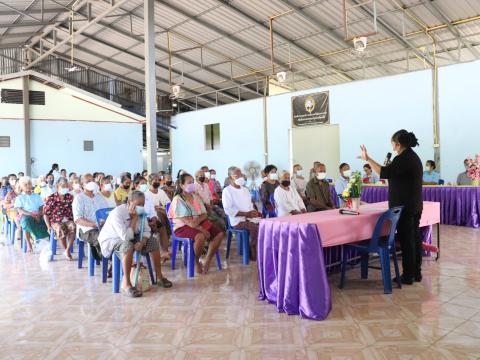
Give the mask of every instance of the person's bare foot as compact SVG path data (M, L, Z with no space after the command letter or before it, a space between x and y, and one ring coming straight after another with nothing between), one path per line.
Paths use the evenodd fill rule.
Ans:
M65 258L69 261L72 261L73 259L72 255L71 254L68 250L65 250L64 253Z
M197 275L198 274L203 274L204 272L204 270L202 264L198 261L197 261L195 266L196 268Z

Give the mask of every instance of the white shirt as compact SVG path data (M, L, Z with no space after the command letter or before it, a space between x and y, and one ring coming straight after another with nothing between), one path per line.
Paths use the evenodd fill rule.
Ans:
M291 187L287 190L283 189L280 185L275 190L274 194L274 198L277 211L279 217L286 216L290 215L291 212L295 210L300 212L301 210L306 209L303 201L297 191Z
M293 188L297 190L300 194L305 195L306 186L307 184L307 180L304 178L302 179L295 177L292 182L291 185Z
M242 216L234 216L239 212L248 212L254 210L253 204L252 203L250 191L245 187L241 187L238 189L231 185L229 185L223 189L222 196L222 200L223 206L225 213L228 215L232 228L242 222L246 221L246 218Z
M134 235L140 233L140 219L138 222L137 228L135 232L130 227L131 220L127 204L122 204L111 211L99 234L98 239L103 256L110 257L115 246L119 243L134 239ZM151 231L148 225L148 221L145 220L143 236L149 238L151 235Z
M96 194L92 199L84 193L81 193L74 198L72 206L74 221L76 222L80 217L89 221L96 222L96 210L104 208L109 208L103 196ZM77 229L80 229L85 232L94 229L93 227L82 226L77 224Z
M166 205L167 204L171 202L170 198L168 196L165 192L165 191L159 188L158 193L154 193L149 190L145 193L145 198L152 202L153 206L165 207Z
M110 197L107 197L101 193L100 194L105 200L108 205L108 207L115 208L117 206L116 203L113 192L110 192Z
M205 183L200 183L196 182L195 185L196 191L204 203L204 204L209 205L211 204L212 196L210 190L209 185Z

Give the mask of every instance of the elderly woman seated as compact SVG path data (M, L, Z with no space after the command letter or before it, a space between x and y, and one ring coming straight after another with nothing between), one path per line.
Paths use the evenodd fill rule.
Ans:
M283 216L294 215L306 212L306 208L304 203L297 190L291 186L290 175L288 172L283 172L280 178L280 185L275 189L274 196L275 205L277 210L277 214L279 217Z
M69 192L67 178L60 178L57 183L57 191L48 197L44 209L44 219L49 231L53 229L56 239L61 242L64 249L64 256L69 260L73 260L70 249L75 239L76 231L76 226L74 222L72 209L73 197Z
M19 182L22 193L16 197L14 206L17 210L20 216L20 224L25 233L25 237L27 242L27 248L29 252L33 252L31 235L33 235L37 241L44 239L48 240L49 235L46 224L43 219L43 202L39 194L34 194L32 190L32 183L30 177L21 177Z
M213 204L212 199L212 195L205 174L204 170L198 170L195 175L195 180L196 192L200 197L204 203L207 211L208 219L215 223L220 230L225 230L226 226L225 221L225 214L223 210L218 206Z
M112 210L103 226L98 238L103 256L110 257L114 251L121 260L124 275L121 288L123 294L129 297L138 297L142 295L141 291L132 285L129 276L132 266L132 262L134 251L139 251L144 255L148 253L152 256L153 263L156 272L158 285L169 289L173 285L167 278L163 277L161 267L159 245L157 238L151 236L151 230L146 220L144 223L143 234L141 234L141 222L145 213L145 196L143 192L134 189L129 195L127 203L121 205Z
M172 176L168 174L165 174L163 178L163 183L164 183L161 187L162 190L166 193L170 200L170 201L174 199L173 198L175 194L175 185L172 179Z
M114 191L110 178L103 178L99 181L100 189L100 195L104 198L107 203L109 207L113 208L117 206L114 194Z
M207 218L207 212L202 200L195 192L196 188L191 175L185 173L179 176L179 187L177 195L174 197L169 210L168 216L173 219L173 229L177 237L194 239L194 249L197 273L207 273L212 259L225 236L225 232L221 230ZM210 241L203 268L200 262L200 258L206 241Z
M12 190L7 193L5 197L2 205L6 215L9 220L15 222L17 227L16 233L15 235L15 239L20 239L20 234L21 228L19 222L20 218L17 211L14 206L15 200L18 195L21 194L21 190L20 185L18 181L13 182Z

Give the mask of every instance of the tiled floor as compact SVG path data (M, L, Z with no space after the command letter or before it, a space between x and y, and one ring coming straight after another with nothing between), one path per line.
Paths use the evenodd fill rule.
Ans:
M442 255L439 262L424 261L424 282L395 291L391 296L383 295L379 274L367 281L359 281L359 270L348 271L346 288L342 291L337 290L338 275L331 276L334 303L332 313L326 321L317 322L277 313L274 306L258 301L255 263L245 268L235 255L224 272L213 271L208 276L190 280L186 279L182 270L164 272L174 281L174 289L153 289L137 300L111 294L111 285L102 285L99 275L89 279L86 269L77 270L75 262L68 262L59 257L55 262L40 266L38 255L21 254L18 247L0 245L0 358L69 359L348 359L480 359L480 230L458 227L442 226Z

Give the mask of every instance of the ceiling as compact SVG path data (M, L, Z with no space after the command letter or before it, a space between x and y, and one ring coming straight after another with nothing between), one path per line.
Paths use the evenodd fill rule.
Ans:
M304 89L413 71L460 62L471 61L480 58L480 0L347 0L347 35L344 26L343 0L155 0L155 31L157 87L160 93L171 93L171 84L182 84L184 101L200 103L202 107L248 99L261 96L265 77L281 71L288 71L286 86L292 89ZM80 65L138 85L144 85L144 15L143 0L115 1L113 10L109 1L95 0L0 0L0 49L23 46L39 53L52 49L55 39L57 44L65 40L65 44L54 49L53 54L67 59L70 55L69 16L74 4L74 31L82 31L74 37L74 60ZM366 50L362 53L353 50L351 37L370 33ZM272 70L272 48L273 43L274 70ZM375 13L377 18L375 31L373 18ZM273 30L270 34L270 17Z

